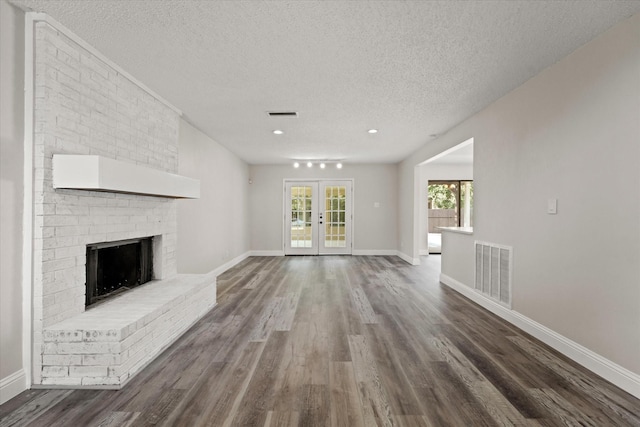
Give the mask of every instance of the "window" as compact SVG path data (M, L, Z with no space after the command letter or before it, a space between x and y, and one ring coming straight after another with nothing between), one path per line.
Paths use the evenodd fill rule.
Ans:
M453 180L448 181L429 181L428 188L428 241L429 253L436 254L441 253L441 231L438 227L473 227L473 181Z
M435 227L473 227L472 215L473 207L473 181L458 181L429 181L428 190L429 232L437 232ZM430 220L434 217L434 221Z

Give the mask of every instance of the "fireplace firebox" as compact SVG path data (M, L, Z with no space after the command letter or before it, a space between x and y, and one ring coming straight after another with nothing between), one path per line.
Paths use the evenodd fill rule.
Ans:
M100 243L87 245L86 254L86 291L85 308L96 304L130 289L145 283L153 279L153 237Z

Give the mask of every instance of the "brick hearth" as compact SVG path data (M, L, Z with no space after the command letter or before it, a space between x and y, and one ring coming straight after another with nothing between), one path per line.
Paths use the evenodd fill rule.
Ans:
M157 352L170 344L199 317L203 315L215 304L216 288L215 277L204 275L179 275L171 279L149 283L119 296L85 312L49 327L44 330L43 384L65 385L110 386L120 387L135 373L147 364Z

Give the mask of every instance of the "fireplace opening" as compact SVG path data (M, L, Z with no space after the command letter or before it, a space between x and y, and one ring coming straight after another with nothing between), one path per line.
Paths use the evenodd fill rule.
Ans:
M101 302L109 298L147 282L153 279L153 237L100 243L87 245L86 254L86 291L85 308Z

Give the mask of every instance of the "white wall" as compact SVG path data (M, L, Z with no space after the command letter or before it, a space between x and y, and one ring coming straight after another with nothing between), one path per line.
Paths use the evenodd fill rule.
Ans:
M183 273L206 273L249 251L249 219L248 188L249 166L236 156L183 119L180 126L179 147L179 174L201 180L201 198L194 200L178 200L178 272Z
M0 383L4 384L0 392L0 404L14 393L15 386L7 384L7 378L22 370L22 289L21 285L22 255L23 170L24 80L24 13L4 0L0 0L0 79L0 187L0 295ZM22 382L15 391L24 389L24 377L20 377Z
M474 239L514 246L513 310L633 372L640 373L640 191L640 49L640 15L636 15L603 34L409 157L400 166L400 183L409 183L414 175L414 167L439 152L474 136L474 235L467 238L471 245ZM414 243L411 213L401 209L401 240L406 248ZM558 198L558 215L546 215L546 203L549 198ZM402 206L413 204L413 191L403 191L400 200ZM468 271L473 257L457 259L462 271ZM458 280L455 269L446 273Z
M419 201L419 246L421 254L425 254L428 250L428 187L429 181L438 180L473 180L473 164L453 164L427 163L419 167L420 180Z
M397 164L345 164L342 170L338 170L329 164L324 171L316 167L311 169L301 166L298 170L289 165L254 165L250 167L250 175L253 183L249 189L250 199L251 250L283 252L283 179L354 179L354 223L353 247L355 254L359 251L394 253L397 247ZM374 202L380 202L380 207L374 207Z

